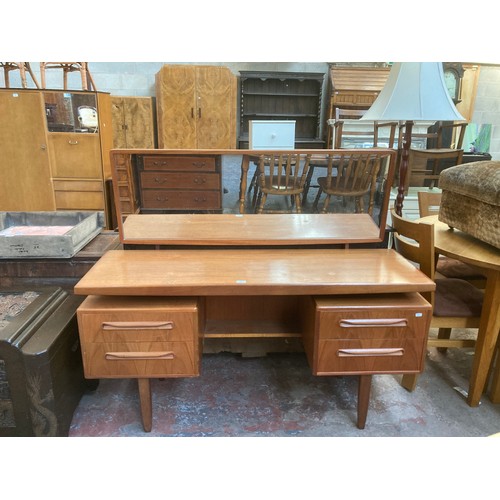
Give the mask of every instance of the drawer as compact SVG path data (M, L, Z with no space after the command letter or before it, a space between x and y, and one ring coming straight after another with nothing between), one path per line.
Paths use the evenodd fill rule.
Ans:
M215 190L220 189L220 175L216 173L188 173L176 172L172 173L166 172L141 172L141 184L143 188L160 188L183 189L202 189Z
M202 210L207 210L211 209L216 210L221 208L221 202L220 191L174 190L150 190L146 189L142 191L142 207L146 209L179 209Z
M384 340L378 339L340 340L319 340L318 347L316 375L368 374L387 373L413 373L420 372L423 368L425 343L421 340L413 338Z
M199 357L194 344L187 342L135 342L130 343L81 343L85 378L142 378L161 377L194 376L199 375Z
M195 341L198 335L198 304L196 299L190 298L144 297L101 297L91 296L86 298L77 311L81 343L109 343Z
M143 156L144 161L143 165L145 170L186 170L195 172L199 171L212 172L216 172L216 158L208 156L198 156L194 157L182 156Z

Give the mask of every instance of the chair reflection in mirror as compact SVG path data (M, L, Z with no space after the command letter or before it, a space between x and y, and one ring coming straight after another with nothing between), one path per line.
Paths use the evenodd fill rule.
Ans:
M318 178L319 189L313 205L313 210L328 214L329 209L334 212L340 211L344 212L365 213L372 215L377 191L383 188L386 162L389 162L391 157L389 152L373 150L365 150L353 151L344 153L340 150L337 155L329 155L327 161L327 176ZM340 208L338 203L330 207L331 201L339 196L342 200L342 207ZM320 210L318 206L322 195L325 195Z
M288 153L284 152L275 154L277 153L259 155L257 167L257 190L254 200L254 205L256 213L260 214L265 213L290 213L294 212L298 213L302 213L302 196L305 182L310 162L311 154ZM266 208L266 203L269 196L279 196L285 202L285 206L273 206L273 208Z

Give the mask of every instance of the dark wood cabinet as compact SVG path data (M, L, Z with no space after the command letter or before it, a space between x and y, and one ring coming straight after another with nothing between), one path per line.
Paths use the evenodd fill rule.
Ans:
M168 157L143 155L138 157L138 182L142 208L143 212L194 211L220 211L222 207L221 174L221 158L214 155L196 156L174 156Z
M238 147L245 149L249 147L249 120L295 120L295 148L300 149L323 148L324 144L320 136L320 129L322 93L324 74L320 73L280 72L240 71L240 114Z

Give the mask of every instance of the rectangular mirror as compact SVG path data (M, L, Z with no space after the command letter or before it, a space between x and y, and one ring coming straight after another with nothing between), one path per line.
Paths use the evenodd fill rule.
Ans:
M133 150L117 149L111 151L114 198L120 235L123 244L165 246L173 245L224 246L297 246L346 245L358 243L379 243L384 241L391 185L393 181L396 157L395 149L366 149L266 151L254 150ZM300 173L302 190L299 195L302 208L298 214L293 196L282 196L281 188L276 186L278 180L289 182L295 167L307 170ZM275 173L271 184L275 191L267 194L262 213L255 213L270 176L264 171L266 163L275 165ZM288 168L285 161L280 158L292 157Z
M46 119L49 132L64 132L93 133L97 132L98 126L97 104L95 94L79 92L69 92L65 91L55 92L43 92L44 98Z

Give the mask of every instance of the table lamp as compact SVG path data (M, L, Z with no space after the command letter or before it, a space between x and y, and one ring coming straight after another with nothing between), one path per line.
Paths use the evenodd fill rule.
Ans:
M360 120L382 121L405 121L405 130L401 148L402 152L399 168L400 181L395 205L396 213L401 216L404 196L404 186L408 168L408 162L413 124L417 121L465 121L464 117L457 110L446 88L443 71L443 64L439 62L432 62L424 63L411 62L407 63L394 63L391 69L386 83L375 101Z

